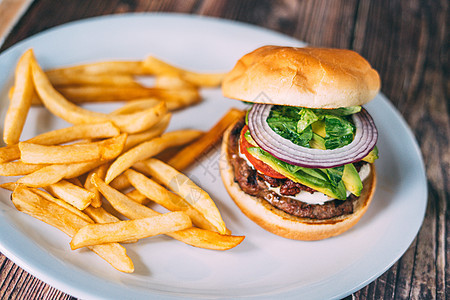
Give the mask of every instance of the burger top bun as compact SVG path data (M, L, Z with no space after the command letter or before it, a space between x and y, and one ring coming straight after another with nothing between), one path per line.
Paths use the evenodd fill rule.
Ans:
M380 79L378 74L363 57L354 51L342 49L308 48L301 48L274 46L264 46L242 57L224 79L222 86L224 96L231 98L249 102L269 104L297 106L313 108L337 108L365 104L375 97L380 88Z

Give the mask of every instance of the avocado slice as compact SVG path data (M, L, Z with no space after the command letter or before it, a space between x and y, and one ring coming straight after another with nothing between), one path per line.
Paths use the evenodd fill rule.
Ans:
M320 136L320 135L313 132L313 134L312 138L309 142L310 147L316 149L326 150L325 142L324 138Z
M322 137L323 138L327 137L326 136L325 120L322 119L322 120L317 121L312 124L311 124L313 132L318 135Z
M254 146L257 146L257 144L252 137L251 138L250 132L248 129L244 134L244 138L246 139L248 143Z
M268 165L281 174L294 181L310 187L331 197L337 199L343 200L347 199L345 186L342 180L337 186L333 186L330 182L325 172L319 169L312 169L291 165L274 157L265 151L258 147L251 147L247 149L250 154Z
M369 154L361 160L371 163L374 163L375 160L378 159L378 149L376 145Z
M358 173L356 169L353 164L349 163L351 164L346 164L344 167L343 175L342 179L344 183L346 189L356 196L360 196L363 187L362 182Z

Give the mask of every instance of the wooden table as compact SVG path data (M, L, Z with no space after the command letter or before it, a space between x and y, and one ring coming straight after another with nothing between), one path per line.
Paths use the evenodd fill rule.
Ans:
M353 295L357 299L388 299L399 298L444 299L449 296L450 273L449 268L449 215L447 208L450 191L450 162L449 139L450 135L449 106L450 87L449 83L448 38L448 2L444 0L427 1L413 0L385 0L297 1L293 0L275 1L178 0L170 1L119 0L103 1L66 1L36 0L8 36L1 52L27 37L57 25L76 20L101 15L131 12L173 12L204 15L236 20L254 24L287 34L315 46L345 48L352 49L362 54L379 72L383 82L382 90L404 117L415 134L422 151L427 172L429 194L426 216L420 232L404 256L379 278ZM27 273L1 254L0 259L0 294L3 299L68 299L72 297L53 288Z

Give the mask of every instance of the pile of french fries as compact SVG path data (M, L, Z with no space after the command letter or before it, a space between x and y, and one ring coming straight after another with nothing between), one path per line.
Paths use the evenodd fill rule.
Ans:
M71 237L70 249L86 247L101 257L119 271L130 273L134 271L134 266L121 243L133 243L143 238L164 234L192 246L209 249L228 250L242 242L244 236L233 236L227 228L216 205L209 195L181 172L193 163L219 140L224 130L244 114L233 108L207 133L189 129L165 132L171 118L171 111L200 102L199 88L218 86L224 74L202 74L180 69L152 57L139 61L107 61L51 70L43 72L30 49L23 54L16 67L14 86L9 90L10 101L4 124L3 139L7 146L0 148L0 176L21 176L14 181L1 184L1 187L12 191L12 202L18 210L57 228ZM44 105L51 113L74 125L69 127L46 132L25 141L19 141L31 105ZM77 104L91 101L128 101L120 108L108 114L87 110ZM169 148L185 146L167 162L153 158ZM143 87L134 79L141 75L156 76L155 87ZM153 202L165 208L166 213L159 213L146 205Z

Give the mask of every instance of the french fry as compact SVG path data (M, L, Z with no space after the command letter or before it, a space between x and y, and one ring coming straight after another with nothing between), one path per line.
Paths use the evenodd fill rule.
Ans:
M13 203L17 209L64 232L71 237L80 229L89 223L79 216L59 205L55 203L51 202L27 189L26 187L18 186L12 195L12 199ZM111 243L109 244L99 245L88 247L119 271L130 273L134 271L134 267L132 261L126 254L126 249L118 243Z
M79 187L83 188L83 185L78 177L74 177L74 178L67 179L67 181Z
M118 190L123 190L128 188L132 185L131 184L128 179L126 175L125 177L125 174L121 174L109 183L111 187L112 187Z
M227 250L236 246L242 242L245 237L241 236L223 235L216 232L193 227L182 230L166 234L173 238L195 247L216 250ZM101 179L94 175L92 180L99 190L115 209L123 215L130 219L136 219L149 217L159 215L159 213L148 207L135 202L123 194L108 185Z
M144 61L144 68L147 72L158 76L165 75L174 75L179 77L185 81L197 86L208 87L216 87L220 85L226 73L200 73L189 71L176 67L158 59L152 56L148 56Z
M92 184L91 179L94 173L96 173L100 178L104 179L107 170L109 166L108 162L90 171L89 172L86 178L84 186L85 188L86 189L94 194L94 197L92 198L91 205L92 207L97 208L101 207L102 203L101 195L100 194L96 187Z
M117 74L138 75L142 75L146 74L142 61L105 61L103 62L98 62L90 63L67 67L48 70L47 69L46 73L49 77L56 76L63 76L59 74L64 74L64 76L69 76L74 73L80 73L90 75L106 75Z
M171 211L183 211L189 216L194 224L199 227L208 230L217 231L216 227L206 220L204 216L189 203L180 196L169 191L154 181L148 178L144 175L131 169L127 169L124 173L127 177L132 185L142 194L151 200Z
M167 128L169 124L169 122L171 118L171 114L169 113L157 124L151 128L143 132L128 135L124 147L123 152L127 151L138 144L156 137L161 135Z
M33 79L36 90L44 104L52 113L72 124L99 123L107 121L111 121L120 128L122 132L131 133L140 132L150 128L159 122L166 113L167 109L164 102L151 108L134 114L120 115L109 115L84 109L70 102L54 89L43 71L35 60L32 60L31 65Z
M109 213L102 207L95 208L91 206L88 206L83 212L87 214L95 223L109 223L116 222L120 221L120 219L113 215Z
M97 223L109 223L116 222L120 221L120 219L106 211L103 207L98 207L96 208L91 205L82 211L85 213L93 220ZM122 243L134 243L138 241L137 239L130 239L132 240L122 241Z
M161 100L154 99L150 98L151 99L143 99L133 100L128 102L118 109L110 113L116 115L134 113L142 110L147 109L152 107L161 101ZM168 111L174 111L186 107L195 103L187 101L165 101Z
M15 144L11 145L3 147L0 148L0 163L10 162L11 161L16 160L20 158L20 151L18 147L18 144Z
M47 200L65 208L73 213L77 215L89 223L93 223L92 219L86 214L82 211L63 200L54 197L45 191L35 188L29 187L28 189L34 193L46 199Z
M32 49L28 49L21 57L16 68L15 79L15 88L11 98L5 118L4 124L3 139L7 145L15 144L19 142L20 137L31 103L34 90L31 75L30 63L32 59L33 55Z
M185 144L199 137L203 132L196 130L180 130L166 133L161 136L140 144L119 156L111 165L107 172L105 181L109 183L116 177L135 163L139 161L144 160L157 154L166 148Z
M59 198L65 201L80 210L83 210L90 205L92 200L95 196L95 194L70 182L66 180L62 180L50 185L44 188L48 191L54 196Z
M32 97L31 104L32 105L42 105L42 103L34 88L33 89ZM12 99L14 92L15 89L13 85L9 90L8 93L8 98L11 99Z
M153 107L161 102L162 101L154 98L150 98L148 99L141 99L129 101L119 108L115 110L110 113L112 115L124 115L128 114L135 113L144 109L147 109Z
M39 135L27 140L26 142L43 145L53 145L66 143L82 139L90 139L107 138L119 135L120 131L113 123L108 121L108 122L93 124L82 124L68 127L47 132ZM0 148L0 163L15 160L20 158L20 150L18 144L15 144Z
M240 110L232 108L206 133L201 137L194 142L187 146L168 161L168 164L180 171L184 170L189 166L197 159L207 152L209 150L221 139L224 132L229 126L239 119L243 117L245 113Z
M163 100L169 102L174 102L178 101L183 102L188 102L193 104L199 102L201 99L200 95L197 89L166 89L150 87L137 86L133 87L119 86L63 86L57 87L57 91L70 101L75 103L96 102L127 101L148 98L155 98L159 100Z
M155 83L155 87L164 88L175 88L180 89L191 88L195 88L195 85L186 81L175 75L169 76L171 75L160 75L156 77Z
M144 205L148 204L151 201L146 196L141 193L136 189L134 189L124 194L128 197L138 203ZM0 186L1 188L1 184Z
M49 201L53 202L63 207L76 214L87 222L89 223L93 223L93 222L90 217L78 209L74 207L66 202L60 199L52 197L51 195L46 192L36 188L29 188L27 189L38 195L44 198ZM6 189L10 191L14 191L17 185L15 182L10 182L6 183L0 184L0 188L2 188Z
M135 81L132 75L126 74L88 74L81 72L46 72L47 75L51 83L55 86L68 86L87 85L110 86L135 87L142 86L137 82Z
M79 176L89 171L105 162L99 161L92 161L90 162L79 163L69 164L60 164L48 165L32 173L25 175L16 182L32 187L42 187L50 185L55 183L63 179L68 179Z
M14 191L15 187L16 187L16 183L14 182L8 182L0 184L0 188L2 188L10 191Z
M29 188L27 189L47 200L65 208L73 213L77 215L89 223L93 223L92 219L86 214L73 206L62 200L57 198L52 197L51 195L46 192L36 188ZM3 188L12 191L16 188L17 184L14 182L10 182L6 183L0 184L0 188Z
M31 174L49 165L41 164L29 164L19 160L20 161L14 161L10 162L0 163L0 176L18 176Z
M152 176L154 178L187 201L188 203L198 211L216 228L219 233L223 234L227 234L227 229L218 209L209 195L186 176L170 166L157 159L150 158L144 162Z
M47 132L30 139L26 142L37 144L46 145L52 145L66 143L73 141L85 139L93 139L108 138L116 136L120 134L119 128L114 125L111 121L107 121L102 123L88 124L81 124L68 127Z
M161 215L145 218L101 224L89 224L80 229L74 236L70 244L73 250L83 247L116 242L121 242L136 239L140 239L181 230L191 227L192 225L190 218L182 212L172 212Z
M97 160L102 161L110 160L118 156L122 151L127 137L126 133L119 135L119 136L97 142L75 144L59 146L49 146L36 144L25 142L20 142L19 147L22 161L27 163L44 164L62 164L86 162Z

